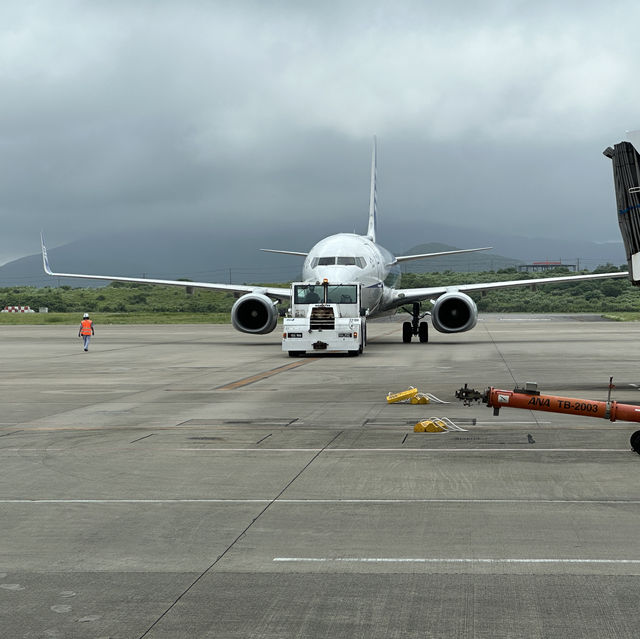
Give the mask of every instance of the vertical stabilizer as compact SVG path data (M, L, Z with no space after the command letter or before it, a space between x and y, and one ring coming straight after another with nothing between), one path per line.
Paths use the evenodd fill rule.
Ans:
M625 248L632 283L640 287L640 155L635 144L637 140L640 141L637 132L628 132L628 136L634 143L624 141L606 149L603 153L612 160L616 198L618 213L618 220Z
M371 172L370 202L369 213L369 217L367 235L368 238L375 242L376 240L377 214L377 196L376 185L377 163L377 147L376 138L374 135L373 144Z

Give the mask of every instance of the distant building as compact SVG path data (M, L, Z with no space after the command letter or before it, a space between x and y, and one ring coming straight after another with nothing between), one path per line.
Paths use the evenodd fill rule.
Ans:
M574 272L578 270L577 264L566 264L561 261L554 261L546 260L544 261L536 261L530 264L523 264L518 266L518 270L521 272L542 272L552 270L556 268L564 268Z

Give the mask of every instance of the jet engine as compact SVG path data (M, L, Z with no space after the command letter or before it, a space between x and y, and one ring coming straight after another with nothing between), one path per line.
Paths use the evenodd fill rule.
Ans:
M460 292L451 292L440 296L435 302L431 314L431 321L433 326L437 331L445 333L451 333L464 332L470 330L476 325L478 314L477 307L472 298L465 294Z
M234 304L231 311L231 321L235 329L242 332L256 334L264 334L272 332L276 328L278 315L275 302L265 295L258 293L251 293L241 296Z

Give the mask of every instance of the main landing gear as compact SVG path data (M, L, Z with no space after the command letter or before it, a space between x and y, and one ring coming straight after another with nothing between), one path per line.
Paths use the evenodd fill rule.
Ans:
M428 312L420 313L420 303L412 303L412 310L408 310L405 306L403 310L412 316L412 321L407 321L403 323L402 337L404 343L410 343L413 336L418 335L420 343L424 343L428 342L428 323L424 321L419 321L429 314Z

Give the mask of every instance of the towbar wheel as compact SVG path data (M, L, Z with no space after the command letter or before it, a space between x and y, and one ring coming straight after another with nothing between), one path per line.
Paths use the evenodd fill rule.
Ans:
M639 454L640 454L640 430L636 431L631 435L630 440L631 446L634 451Z

